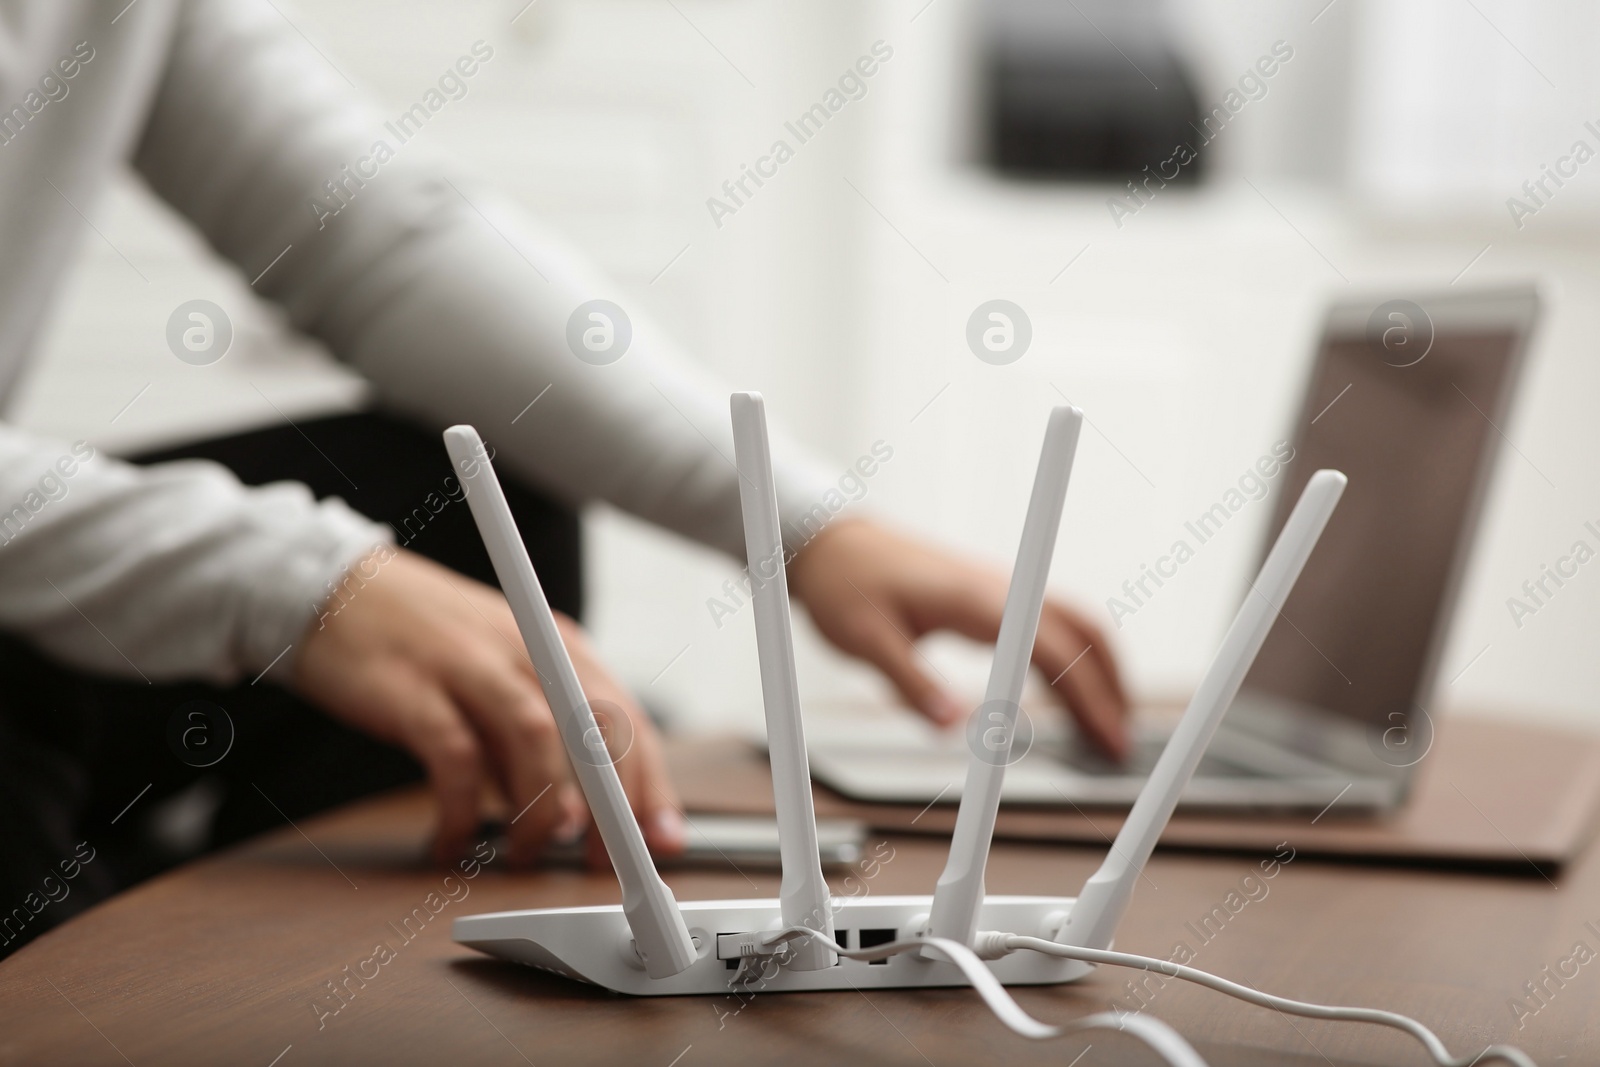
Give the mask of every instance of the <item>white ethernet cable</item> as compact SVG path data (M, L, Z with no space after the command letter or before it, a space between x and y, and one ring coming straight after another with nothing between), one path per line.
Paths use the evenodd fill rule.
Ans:
M1539 1067L1531 1057L1513 1046L1490 1045L1474 1056L1452 1056L1439 1037L1421 1023L1402 1014L1376 1009L1321 1005L1268 994L1198 969L1147 956L1066 945L1036 937L993 931L978 931L975 950L951 939L921 936L905 938L870 948L851 950L807 927L790 927L752 939L746 958L783 952L789 941L808 937L822 941L841 957L862 961L882 960L898 954L933 951L957 966L996 1017L1014 1033L1038 1041L1090 1029L1116 1029L1140 1040L1162 1056L1171 1067L1206 1067L1205 1062L1177 1032L1153 1017L1135 1013L1099 1013L1059 1026L1044 1023L1027 1014L983 962L983 958L996 958L1018 951L1029 951L1086 963L1142 969L1198 984L1255 1005L1310 1018L1368 1023L1398 1029L1419 1041L1438 1067L1480 1067L1497 1059L1515 1067Z
M751 944L749 958L785 952L791 942L800 938L823 942L841 957L871 962L899 954L919 951L931 959L943 958L956 965L997 1018L1012 1031L1033 1040L1044 1040L1090 1030L1118 1030L1136 1038L1161 1055L1171 1067L1208 1067L1204 1060L1183 1037L1164 1022L1152 1016L1101 1012L1057 1026L1044 1023L1026 1013L976 954L960 942L948 938L920 936L853 951L807 927L790 927L764 936Z

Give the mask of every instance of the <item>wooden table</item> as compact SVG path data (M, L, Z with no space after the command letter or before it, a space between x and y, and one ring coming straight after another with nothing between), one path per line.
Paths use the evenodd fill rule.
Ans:
M973 1063L1107 1064L1156 1062L1120 1034L1032 1044L1001 1028L968 990L761 995L740 1011L719 998L628 999L479 956L450 942L449 921L468 912L617 901L612 877L569 870L513 875L494 861L448 901L442 873L417 863L428 817L425 797L409 794L370 801L271 835L143 885L51 932L0 965L0 1064L464 1064L636 1064L652 1067L775 1063L947 1065ZM1197 950L1196 965L1283 995L1396 1009L1422 1018L1459 1053L1499 1040L1517 1041L1543 1063L1600 1063L1600 961L1565 967L1577 976L1546 982L1548 1004L1516 1024L1511 998L1539 1007L1521 987L1571 956L1576 941L1600 951L1600 861L1592 849L1552 884L1542 877L1372 868L1295 858L1204 945L1190 928L1258 868L1252 858L1157 854L1123 924L1119 948L1165 956L1180 939ZM1180 1029L1213 1064L1424 1064L1422 1051L1399 1035L1369 1027L1293 1019L1174 982L1154 992L1149 1009ZM990 891L1072 894L1100 860L1098 850L1002 843L993 850ZM1079 986L1017 991L1026 1010L1058 1021L1106 1008L1136 973L1104 970ZM943 845L933 838L895 837L893 858L865 883L871 893L929 892L943 860ZM776 876L727 872L677 872L667 878L680 899L777 894ZM349 1000L334 999L327 984L361 968L380 941L399 948L368 982L349 981ZM441 910L408 942L399 928L432 894Z

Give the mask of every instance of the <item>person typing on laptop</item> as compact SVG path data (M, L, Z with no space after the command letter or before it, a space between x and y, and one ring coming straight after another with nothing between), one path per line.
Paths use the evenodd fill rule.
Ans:
M622 360L602 367L576 358L566 339L572 311L607 290L585 263L500 200L387 133L325 61L263 0L149 0L122 8L79 0L10 0L0 17L0 392L15 387L96 197L115 168L125 163L303 330L372 382L380 410L255 431L124 461L0 424L0 837L5 907L30 897L38 880L87 841L102 861L83 863L79 891L19 934L24 939L160 865L135 838L145 812L204 778L212 787L213 846L425 773L438 799L434 855L446 861L470 846L484 788L496 787L513 813L511 860L531 862L552 835L582 820L550 714L467 518L436 431L458 420L482 426L555 605L575 617L581 605L574 506L601 499L705 544L742 556L737 479L726 448L725 391L701 376L641 317ZM778 442L777 475L793 590L834 645L879 667L907 703L940 724L961 721L968 709L921 667L911 641L938 629L991 641L999 628L1005 574L859 517L818 521L832 479L796 445ZM1127 701L1105 636L1073 608L1047 603L1034 657L1087 734L1113 754L1124 751ZM651 725L568 617L563 624L589 698L632 724L634 748L619 768L653 848L673 852L684 834ZM195 700L225 708L237 733L224 756L181 760L192 740L173 714ZM486 43L465 64L490 61ZM21 944L8 929L0 954Z

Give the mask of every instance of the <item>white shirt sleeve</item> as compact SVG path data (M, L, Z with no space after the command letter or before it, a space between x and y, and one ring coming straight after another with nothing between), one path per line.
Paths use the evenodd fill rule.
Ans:
M90 444L50 442L0 424L0 626L21 633L63 663L151 682L197 677L225 683L275 664L274 677L292 659L283 652L302 635L345 572L390 536L389 529L357 515L337 499L317 503L305 487L287 482L249 490L214 462L191 461L141 468L99 456Z
M174 9L151 10L145 41L154 63L170 16L167 56L134 160L147 181L250 278L272 265L255 289L282 304L293 322L370 379L383 405L437 429L458 421L475 423L505 467L573 504L599 498L739 557L743 549L726 391L679 356L647 317L629 308L633 336L624 356L604 366L578 359L567 344L567 322L579 304L599 297L626 303L576 255L513 208L426 154L426 129L403 138L365 105L327 62L265 0L184 0ZM220 465L196 461L141 468L93 454L89 445L50 442L0 424L0 624L70 665L151 681L201 677L225 683L272 669L271 678L288 677L297 643L346 571L392 535L335 499L317 503L302 485L243 486ZM833 487L819 468L774 434L780 507L790 548L803 543L833 512L820 503ZM432 121L432 105L456 106L451 94L513 61L485 42L469 50L476 72L428 85L412 126ZM118 106L139 107L149 82L132 74Z
M256 287L285 306L293 322L369 378L382 404L433 428L473 422L508 469L573 504L599 499L742 558L743 542L726 391L683 359L641 311L626 307L633 338L623 357L606 366L584 361L568 346L568 322L579 305L600 297L626 304L584 261L510 205L427 154L428 123L452 107L468 107L472 80L494 77L515 61L488 42L461 42L467 63L419 78L419 101L404 125L368 109L336 71L263 0L191 0L179 18L166 75L136 160L152 187L192 220L219 251L253 273L289 248ZM779 433L773 441L781 512L790 548L798 547L830 512L817 504L831 487L823 472Z

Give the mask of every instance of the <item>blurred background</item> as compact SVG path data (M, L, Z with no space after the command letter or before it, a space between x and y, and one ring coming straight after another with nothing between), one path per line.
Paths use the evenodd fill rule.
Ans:
M461 0L326 0L279 9L388 116L407 108L477 39L496 54L418 138L498 185L593 256L618 282L630 312L655 316L733 387L762 389L776 415L841 474L880 441L894 452L851 505L1007 565L1016 545L1047 409L1067 397L1089 416L1051 578L1112 635L1138 695L1183 695L1214 649L1259 549L1271 503L1252 503L1138 613L1115 627L1105 603L1290 430L1324 308L1338 296L1540 279L1548 305L1516 403L1445 659L1436 711L1591 723L1600 683L1600 565L1586 569L1518 628L1505 602L1600 519L1600 359L1600 160L1530 200L1524 190L1581 139L1600 148L1600 76L1590 58L1600 10L1576 0L864 0ZM134 180L125 178L94 211L72 287L56 308L44 355L5 416L28 427L123 452L362 405L362 385L284 325ZM739 566L600 506L588 514L590 625L617 670L681 732L758 726L761 693L748 611L717 621L708 606ZM170 310L195 296L222 304L238 331L228 358L203 368L173 360L162 334ZM1021 306L1034 331L1027 354L1004 367L977 360L965 341L968 316L992 298ZM801 623L801 692L809 702L883 694L879 680L831 652ZM1222 106L1229 117L1168 185L1134 201L1125 183L1166 160L1184 130ZM802 145L787 129L865 55L879 59L863 90ZM730 213L707 207L782 137L796 152ZM988 656L951 639L928 648L940 671L977 693Z

